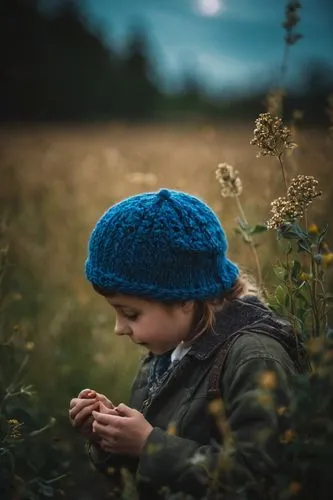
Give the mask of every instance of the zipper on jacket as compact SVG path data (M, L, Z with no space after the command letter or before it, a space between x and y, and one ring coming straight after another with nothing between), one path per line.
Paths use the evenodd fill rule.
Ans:
M162 382L155 393L152 394L147 397L142 404L141 411L145 417L153 401L157 399L163 390L164 390L168 387L171 381L175 379L184 368L189 361L185 356L174 368Z

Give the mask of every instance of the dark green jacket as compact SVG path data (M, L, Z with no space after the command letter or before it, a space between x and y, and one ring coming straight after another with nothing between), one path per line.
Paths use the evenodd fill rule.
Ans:
M120 467L128 467L135 475L136 486L141 498L164 498L160 491L183 492L189 496L174 496L174 498L220 498L218 492L223 492L224 497L237 498L234 491L239 491L239 498L262 498L271 476L279 466L280 454L280 438L284 431L279 415L290 401L291 378L295 372L304 370L306 365L305 356L297 343L288 323L278 318L255 297L249 296L234 301L218 314L214 328L200 337L181 361L166 375L164 380L152 397L148 396L149 375L156 356L150 354L145 358L133 385L130 406L141 411L154 428L148 439L142 456L137 459L102 453L95 448L91 449L91 458L97 468L103 472L111 471L110 484L114 484ZM223 406L218 403L209 405L209 390L215 378L210 376L212 367L220 362L222 368L216 384L223 401ZM242 491L246 487L249 496L244 497ZM222 367L223 355L227 353L225 361ZM226 413L227 423L224 418L223 407Z

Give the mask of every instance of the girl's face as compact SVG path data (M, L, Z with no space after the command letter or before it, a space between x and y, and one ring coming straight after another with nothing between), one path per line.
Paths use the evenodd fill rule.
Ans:
M126 335L135 343L139 345L143 345L154 354L161 354L176 347L183 340L185 340L190 331L193 319L194 311L194 303L191 301L168 306L162 304L158 302L154 302L135 297L119 294L107 298L108 303L114 308L116 315L115 333L118 335Z

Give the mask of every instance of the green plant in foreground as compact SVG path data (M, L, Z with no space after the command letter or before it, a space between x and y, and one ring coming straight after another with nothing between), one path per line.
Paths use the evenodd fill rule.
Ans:
M54 498L57 493L55 485L64 475L59 472L59 457L52 443L50 430L56 420L44 414L36 408L37 404L36 397L30 385L25 385L23 381L25 369L30 357L30 352L34 346L32 342L27 340L22 333L19 324L11 325L7 315L7 311L15 300L21 299L18 295L6 292L4 284L8 261L8 245L5 239L6 228L3 220L1 220L0 245L0 311L1 315L0 330L0 499L5 500L37 500L43 498Z
M223 163L217 167L216 178L222 187L221 195L225 197L233 197L236 201L240 214L236 231L242 235L245 243L249 244L255 258L259 287L263 287L260 265L253 236L268 230L276 230L283 256L273 267L278 283L274 292L268 299L272 308L289 319L295 330L300 331L304 339L328 335L330 331L328 323L328 311L332 297L327 291L326 276L328 268L333 262L333 255L326 240L327 226L319 228L314 224L308 224L309 210L313 202L322 195L318 188L318 180L311 176L299 174L288 184L284 158L286 153L294 150L297 146L292 139L290 129L283 124L282 120L267 113L262 113L255 121L254 137L250 142L259 149L258 157L269 156L276 158L280 166L286 192L285 196L279 197L271 202L271 216L265 225L259 224L252 227L247 222L239 197L242 191L242 185L238 172L230 165Z
M265 112L257 118L252 144L259 148L259 156L271 156L276 158L280 166L286 194L271 202L271 215L264 227L264 231L276 231L282 256L272 265L278 282L269 298L269 305L281 315L288 318L295 330L300 333L306 344L309 357L309 372L294 375L290 402L284 407L276 408L274 395L279 389L275 374L268 372L261 374L257 390L259 405L270 405L281 419L281 430L280 434L281 452L280 466L272 475L265 487L265 499L270 500L285 500L295 498L302 500L330 500L333 489L333 480L331 469L333 458L333 331L328 324L328 310L333 296L328 293L326 279L328 269L333 263L333 254L326 240L327 226L320 227L308 222L311 206L322 194L318 189L318 180L313 176L298 174L289 183L284 162L285 154L296 147L291 137L291 131L278 119ZM226 164L220 164L216 176L222 187L222 196L239 198L241 185L238 172ZM238 466L233 460L233 444L228 442L230 454L226 456L224 446L221 452L227 461L222 462L222 469L216 473L217 486L223 488L223 475L226 464L229 471ZM252 485L235 483L227 494L227 498L237 498L248 499L247 490ZM270 428L263 425L258 434L258 441L252 445L257 446L269 438ZM217 422L225 422L219 401L215 401L211 411L215 415ZM244 241L248 244L247 233L252 231L240 206L241 219L246 222L239 232L245 235ZM213 498L226 498L224 494Z

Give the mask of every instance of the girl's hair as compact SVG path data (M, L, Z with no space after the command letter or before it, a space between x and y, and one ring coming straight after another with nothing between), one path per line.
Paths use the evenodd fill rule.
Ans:
M196 312L192 331L193 331L191 338L188 342L192 342L208 329L213 329L215 322L216 312L222 310L229 303L246 295L253 295L258 297L262 300L264 300L261 292L256 283L254 277L246 273L242 272L235 282L232 288L224 292L218 297L203 301L196 301Z
M259 297L263 300L262 294L257 285L254 277L246 273L242 272L235 282L232 288L223 292L220 296L210 299L199 301L195 301L195 310L193 323L190 336L186 341L187 345L191 343L207 330L214 328L215 318L216 312L221 310L229 303L245 295L254 295ZM114 290L105 290L93 284L92 286L97 293L105 297L110 297L118 292ZM180 301L169 301L162 303L166 308L176 305ZM153 300L148 298L145 300Z

